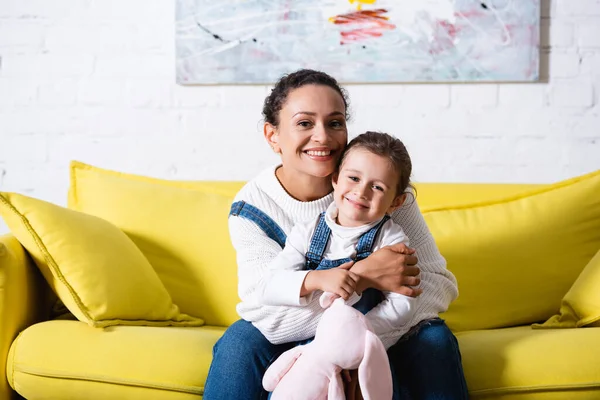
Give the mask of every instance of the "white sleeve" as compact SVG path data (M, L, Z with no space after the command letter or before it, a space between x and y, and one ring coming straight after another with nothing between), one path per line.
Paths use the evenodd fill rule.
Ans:
M276 306L304 306L312 299L312 293L304 297L300 297L300 292L304 281L309 271L304 269L305 263L305 255L307 251L307 244L312 231L311 227L315 224L295 224L287 238L284 249L270 262L269 267L264 279L259 285L258 301L262 304Z
M391 292L384 292L385 299L365 315L373 327L374 332L379 336L400 329L409 323L412 319L415 309L415 305L418 299Z
M415 248L421 275L421 287L424 293L418 297L424 308L439 313L446 311L449 305L458 295L458 290L456 278L446 267L446 261L440 253L434 240L415 200L409 202L394 213L392 217L397 224L401 225L410 241L410 247Z
M252 322L271 343L278 344L308 339L314 336L319 321L323 311L319 303L319 292L315 292L313 297L304 307L278 306L270 306L262 304L258 301L258 294L263 290L264 278L268 273L270 264L282 250L279 244L267 236L254 222L238 216L229 216L229 228L232 244L236 251L238 271L238 294L241 300L237 307L238 314L245 320Z
M373 246L373 252L383 247L399 243L403 243L407 246L409 246L409 241L408 237L400 225L396 223L393 219L389 219L381 228L376 241Z
M439 313L446 311L451 302L458 296L458 290L456 278L446 267L446 261L440 253L434 240L415 200L410 200L392 215L395 222L401 225L410 240L410 246L415 249L418 260L417 265L420 269L421 282L420 287L423 291L415 303L412 319L408 324L399 329L380 336L386 348L390 347L413 326L425 319L437 317Z
M416 303L418 299L391 292L384 292L385 299L365 315L372 325L375 333L379 336L398 330L407 324L411 321L414 313ZM375 249L399 243L403 243L409 245L408 239L400 225L396 224L393 220L388 220L382 228L379 235L378 242L374 247Z
M437 274L421 271L421 283L420 287L424 292L417 298L412 307L413 311L411 320L406 324L395 330L378 334L387 350L392 346L415 325L424 320L437 317L439 313L445 311L449 304L448 298L449 294L442 292L446 284L446 278ZM425 293L431 294L425 297Z

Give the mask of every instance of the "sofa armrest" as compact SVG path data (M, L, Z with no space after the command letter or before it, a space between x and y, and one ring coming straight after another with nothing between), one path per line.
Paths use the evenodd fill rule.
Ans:
M46 283L41 274L25 250L13 235L0 236L0 399L12 399L15 395L9 386L6 375L7 355L13 341L20 331L35 323L49 318L49 302L52 295L49 287Z

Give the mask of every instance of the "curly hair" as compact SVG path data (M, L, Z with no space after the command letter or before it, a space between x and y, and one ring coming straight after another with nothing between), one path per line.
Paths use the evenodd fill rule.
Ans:
M347 120L350 118L349 111L349 101L347 92L338 83L335 78L323 72L309 69L302 69L283 76L279 80L274 86L270 93L265 99L262 112L265 121L276 127L279 125L279 114L290 92L291 91L309 84L327 86L339 93L343 100L345 108L345 116Z

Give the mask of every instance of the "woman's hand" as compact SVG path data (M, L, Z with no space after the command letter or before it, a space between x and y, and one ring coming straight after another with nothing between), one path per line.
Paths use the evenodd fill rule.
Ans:
M355 290L359 293L370 287L385 291L393 292L411 297L416 297L420 295L422 290L414 287L420 285L419 269L416 265L419 259L414 255L415 250L408 247L404 243L400 243L393 245L384 247L376 251L366 258L356 263L350 270L360 276L360 278Z
M356 290L356 286L359 278L355 273L350 271L350 269L354 263L353 260L338 267L327 270L316 270L309 272L306 276L303 287L309 293L315 290L321 290L324 292L330 292L335 294L347 301ZM301 294L306 291L301 290Z

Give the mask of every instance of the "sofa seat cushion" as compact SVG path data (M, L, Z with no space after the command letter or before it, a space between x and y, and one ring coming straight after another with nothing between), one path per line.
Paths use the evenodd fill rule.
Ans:
M212 348L226 328L206 326L200 327L155 327L117 326L100 329L91 327L79 321L56 320L36 324L23 331L12 345L8 359L8 380L12 387L26 398L65 399L69 398L104 399L198 399L202 393L212 355Z
M597 398L600 390L600 368L598 368L600 357L600 328L595 327L575 329L547 330L534 330L528 326L511 328L458 332L457 336L462 354L464 371L472 398L543 399L580 399Z

